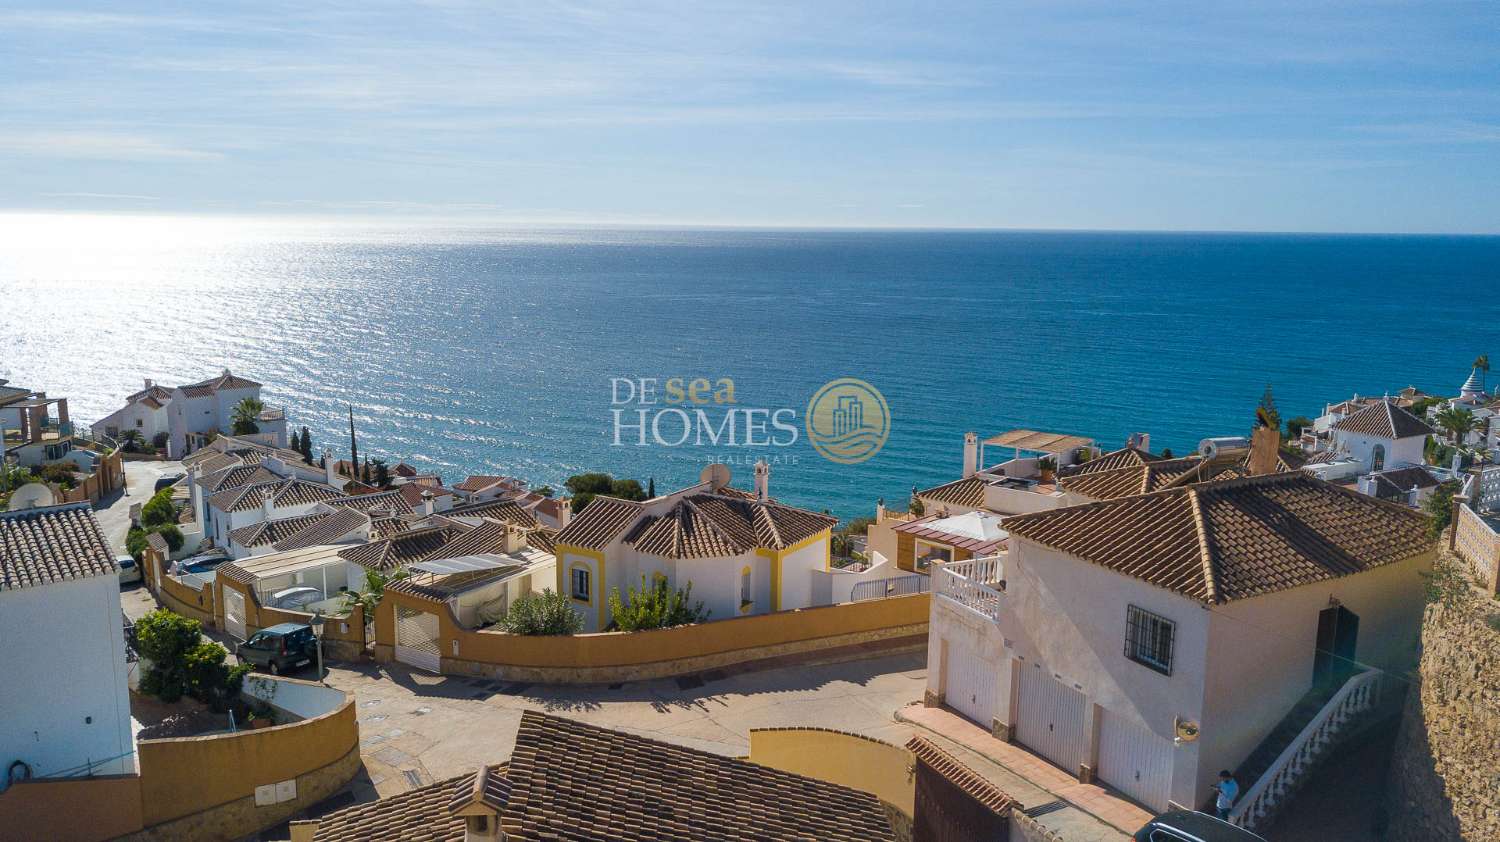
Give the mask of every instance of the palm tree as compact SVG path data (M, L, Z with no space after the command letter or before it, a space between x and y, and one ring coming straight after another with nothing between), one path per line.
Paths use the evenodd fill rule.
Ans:
M1469 433L1476 431L1482 428L1484 422L1480 419L1475 418L1472 412L1466 408L1450 406L1436 413L1434 420L1438 427L1448 434L1455 446L1463 446Z
M233 426L232 430L235 435L253 434L259 432L257 421L265 406L259 399L247 397L236 404L232 412Z
M1490 370L1490 363L1487 354L1482 354L1474 360L1473 367L1481 372L1482 389L1487 390L1487 375Z

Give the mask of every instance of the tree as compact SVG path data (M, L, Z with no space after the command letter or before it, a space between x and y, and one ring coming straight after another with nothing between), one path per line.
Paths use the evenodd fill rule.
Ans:
M551 498L555 496L556 492L554 488L549 485L544 485L534 490L538 495L547 498Z
M602 494L635 501L647 499L647 493L636 480L613 478L609 473L592 472L570 476L564 486L572 493L571 506L573 513L579 513L596 496Z
M310 465L313 463L312 439L308 427L303 426L300 432L300 436L294 436L295 442L295 449L302 455L304 462Z
M264 409L264 405L259 399L248 397L238 402L232 410L232 434L237 435L255 434L259 432L258 421L260 414Z
M373 484L380 488L387 488L390 484L390 474L387 462L384 458L378 457L370 461L373 465Z
M1484 421L1476 418L1468 408L1450 406L1436 413L1434 420L1439 429L1443 430L1450 438L1451 442L1456 446L1463 446L1469 433L1482 429Z
M358 602L362 607L364 616L368 622L373 620L376 608L383 598L383 591L389 583L406 578L411 574L405 567L399 567L388 575L367 569L365 573L365 587L356 595L351 595L347 598L352 602Z
M362 466L360 479L364 484L369 485L372 481L372 477L369 458L366 457Z
M1271 385L1267 384L1256 412L1256 426L1280 431L1282 425L1280 413L1276 406Z
M648 499L654 499L656 495L654 483L654 476L648 478L648 485L646 495Z
M1161 452L1162 458L1166 459L1170 459L1174 457L1173 451L1169 448L1164 448Z
M143 447L143 438L140 432L134 429L127 429L120 434L119 441L121 449L128 453L133 453L140 452Z
M142 508L140 518L141 526L148 528L165 524L175 523L177 519L177 509L172 500L172 491L169 486L154 494Z
M1482 388L1487 392L1487 375L1490 370L1490 363L1487 354L1481 354L1474 360L1473 367L1480 371Z
M1453 511L1453 498L1460 489L1460 484L1454 480L1439 485L1423 503L1422 507L1429 519L1429 533L1432 538L1439 539L1451 523Z
M710 612L704 608L702 602L691 603L691 581L682 589L672 589L665 577L657 576L649 586L643 574L640 589L629 588L626 599L622 601L618 587L612 589L609 598L610 611L616 626L623 631L635 631L685 625L702 622L708 619Z
M1289 441L1298 439L1304 430L1313 426L1313 420L1304 416L1299 415L1285 421L1287 437Z
M925 506L918 494L918 490L914 485L908 509L909 513L914 516L919 517L925 515Z
M582 630L583 618L575 611L569 598L550 589L539 592L532 592L519 597L497 621L497 627L509 633L523 635L572 635Z
M238 696L245 675L250 669L249 665L229 667L225 664L226 650L219 644L203 639L200 623L159 608L137 621L134 626L139 653L150 663L140 682L140 691L170 704L186 694L208 703L214 710L222 710Z

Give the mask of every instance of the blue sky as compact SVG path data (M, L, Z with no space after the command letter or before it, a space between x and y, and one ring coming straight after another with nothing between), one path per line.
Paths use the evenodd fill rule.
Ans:
M0 3L0 207L33 210L429 217L545 222L1350 231L1497 232L1500 216L1500 3L1361 2L850 4L627 3L309 2L290 3Z

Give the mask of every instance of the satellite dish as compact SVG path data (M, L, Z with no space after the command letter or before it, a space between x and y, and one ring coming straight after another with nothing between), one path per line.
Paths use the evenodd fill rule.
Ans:
M55 496L49 487L40 483L28 483L23 485L14 492L9 503L9 510L16 511L37 507L47 507L55 504Z
M700 473L700 482L709 484L712 490L716 491L728 485L731 478L731 471L727 465L720 463L713 463L705 467Z
M1197 723L1177 718L1174 723L1175 739L1181 742L1192 742L1197 740L1200 732Z

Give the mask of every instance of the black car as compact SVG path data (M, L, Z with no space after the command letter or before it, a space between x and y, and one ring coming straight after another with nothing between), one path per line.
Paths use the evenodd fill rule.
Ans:
M284 623L263 629L238 646L236 653L239 660L265 669L275 676L311 663L315 659L317 643L312 628L305 624Z
M184 474L173 474L163 475L156 480L153 491L158 492L165 488L175 485L179 481L183 479Z
M1204 813L1189 811L1173 811L1156 817L1134 835L1135 842L1267 842L1261 836Z

